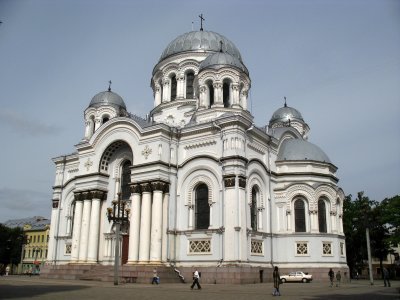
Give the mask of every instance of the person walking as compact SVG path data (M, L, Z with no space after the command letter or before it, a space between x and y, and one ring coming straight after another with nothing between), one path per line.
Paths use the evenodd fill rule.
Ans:
M384 284L385 288L386 286L391 287L390 281L389 279L390 275L388 270L385 266L383 269L383 274Z
M336 287L339 287L340 286L341 278L341 274L339 270L336 274Z
M328 273L328 274L330 281L330 287L333 287L334 275L334 271L332 269L331 267Z
M4 275L8 276L10 271L10 268L7 264L6 270L6 274Z
M273 275L274 289L273 296L281 296L279 288L280 284L280 276L279 271L277 266L274 267Z
M197 271L197 268L193 274L193 282L191 286L191 288L192 290L194 286L197 285L197 288L200 289L201 289L201 287L199 283L199 278L200 278L198 270Z

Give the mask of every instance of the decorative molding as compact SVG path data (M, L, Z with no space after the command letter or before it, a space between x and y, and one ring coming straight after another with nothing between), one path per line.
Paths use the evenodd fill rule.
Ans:
M130 186L130 190L132 194L140 194L141 192L141 188L140 184L131 184Z
M197 143L196 143L189 145L185 146L184 149L187 150L194 149L198 148L205 147L217 144L215 140L207 140L209 141L205 141Z
M242 176L239 176L239 187L242 188L246 188L246 177Z
M154 181L156 182L151 182L152 190L155 191L159 191L163 192L165 189L165 187L166 183L161 181Z
M52 200L52 208L58 208L59 204L59 200L58 199L56 200Z
M235 187L235 181L236 177L233 175L229 175L224 177L224 184L226 188Z
M88 158L84 165L86 168L88 172L90 168L93 164L93 162L89 159L91 158Z
M142 183L140 184L141 188L143 194L144 193L146 192L151 193L152 191L151 187L151 183Z
M152 152L152 150L147 144L141 153L142 153L142 155L146 158L144 159L148 159L148 157Z

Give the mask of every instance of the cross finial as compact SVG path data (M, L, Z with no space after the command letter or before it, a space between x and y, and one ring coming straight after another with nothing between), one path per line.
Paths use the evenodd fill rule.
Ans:
M111 91L111 86L112 82L113 81L109 80L109 84L108 91Z
M224 41L220 40L220 51L222 54L223 50L223 48L222 50L223 46L223 42Z
M203 31L203 21L206 19L204 19L202 14L200 14L199 17L201 21L201 26L200 31Z
M287 107L286 98L285 96L284 98L284 102L285 100L284 107Z

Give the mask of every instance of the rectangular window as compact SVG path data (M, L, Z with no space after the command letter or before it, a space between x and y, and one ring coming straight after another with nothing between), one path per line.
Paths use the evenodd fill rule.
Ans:
M42 235L41 237L41 241L43 244L44 240L44 235Z
M323 242L322 245L323 250L322 253L324 256L331 256L332 254L332 243L330 242Z
M33 243L37 242L36 241L36 236L33 236Z
M189 243L189 254L211 254L211 240L190 240Z
M263 255L263 241L259 240L251 240L251 254L254 255Z
M308 248L308 242L296 242L296 255L299 256L307 256L309 255Z

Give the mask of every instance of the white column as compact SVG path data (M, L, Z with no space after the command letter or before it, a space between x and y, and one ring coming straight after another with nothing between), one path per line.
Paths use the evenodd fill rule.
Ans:
M169 197L169 193L168 188L167 186L167 190L164 194L163 204L162 231L162 248L161 261L166 263L167 259L167 244L168 246L167 240L168 236L167 232L168 228L168 213Z
M71 256L71 262L77 262L79 258L79 247L81 231L82 213L83 203L80 199L76 199L75 204L74 222L73 225L72 243ZM76 195L75 199L76 198L81 196L80 195Z
M102 192L96 192L92 200L91 209L90 224L89 239L88 252L87 261L93 263L97 262L98 260L99 233L100 225L100 210L101 202L100 198L102 198L103 194Z
M225 234L224 243L225 243L224 248L225 252L224 256L224 260L229 262L235 260L235 253L237 249L235 246L235 237L237 233L235 229L237 226L237 215L236 204L235 181L235 176L231 176L224 179L224 191L225 207L224 211L225 229L224 236Z
M87 258L88 250L88 244L90 223L91 203L91 199L84 199L83 203L82 222L81 234L80 238L79 253L79 262L86 262ZM85 193L87 198L89 195L89 193Z
M292 231L292 227L291 222L292 224L291 220L292 220L291 210L286 210L287 227L287 231L290 232Z
M139 255L139 250L140 218L141 201L140 186L136 184L131 187L132 194L131 199L131 207L130 226L129 247L128 260L128 264L135 263L138 261Z
M163 102L169 102L170 100L170 83L168 79L167 79L163 81L163 91L162 96Z
M140 233L139 256L139 263L148 263L149 259L150 241L151 215L151 187L149 183L141 184L142 192L142 204L141 208L140 229Z
M331 224L332 228L332 233L338 233L337 226L337 217L335 212L331 212L330 215Z
M92 122L88 121L85 121L85 139L90 139L91 135L91 128L90 123Z
M165 183L161 182L152 182L153 193L152 216L151 236L150 249L150 261L154 263L157 262L158 264L161 260L162 233L162 212L163 206L162 202L163 196L163 191L165 187Z
M48 250L47 261L52 262L53 262L58 259L55 256L55 245L57 245L56 240L56 236L55 229L57 226L58 220L59 200L52 200L51 224L49 234Z
M240 107L239 104L239 85L237 84L233 84L231 85L232 91L232 101L231 105L236 108Z
M161 104L161 88L157 83L155 86L155 101L154 105L155 107Z
M93 121L95 122L94 127L95 125L95 132L101 125L101 119L97 118Z
M249 244L247 236L246 212L246 201L243 200L246 199L246 178L241 176L237 176L236 181L237 197L237 201L238 225L240 228L238 232L239 251L237 259L243 261L247 260L248 256L248 252Z
M176 77L177 83L177 99L183 99L184 97L184 88L185 90L184 83L185 83L184 76L185 75L181 74Z
M218 82L213 84L214 92L214 103L213 107L223 107L223 89L222 91L223 84Z
M240 103L243 109L243 110L247 110L248 104L247 97L248 91L242 90L240 94L241 95L240 99L241 97Z

